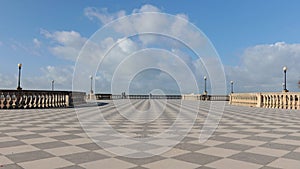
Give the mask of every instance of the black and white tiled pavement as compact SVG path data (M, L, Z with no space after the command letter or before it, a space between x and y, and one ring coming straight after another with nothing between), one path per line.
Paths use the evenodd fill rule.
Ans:
M81 127L74 109L37 109L15 110L0 110L0 168L11 169L49 169L53 168L76 169L86 168L93 169L141 169L145 168L182 169L192 169L196 168L203 169L273 169L277 168L288 169L300 169L300 110L286 110L243 107L226 105L222 118L217 129L206 143L199 143L200 130L207 114L208 103L202 102L195 125L184 139L170 150L164 153L147 158L130 158L125 156L113 154L105 150L126 144L126 151L130 153L135 144L126 142L126 140L118 140L112 137L106 141L107 145L103 148L94 143L87 135ZM133 124L114 111L112 103L100 107L113 128L122 133L147 135L156 134L166 129L172 122L169 114L161 115L162 119L143 124ZM135 101L137 107L145 107L147 101ZM144 149L154 150L158 147L153 143ZM176 105L179 101L168 101L169 105ZM79 109L88 111L91 107L83 107Z

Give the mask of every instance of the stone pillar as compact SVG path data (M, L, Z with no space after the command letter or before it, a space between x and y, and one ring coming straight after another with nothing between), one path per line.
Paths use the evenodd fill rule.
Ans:
M299 103L296 103L298 111L300 108L300 95L297 96L298 100L297 102Z
M70 106L70 98L69 94L66 94L65 97L65 106L68 107Z
M296 101L295 100L296 96L295 95L291 95L292 101L291 105L292 103L292 109L296 109Z
M0 96L0 108L3 109L4 107L4 102L5 98L3 94L3 92Z
M257 99L257 103L256 107L262 107L263 104L262 99L263 95L262 97L261 93L257 93L256 95Z

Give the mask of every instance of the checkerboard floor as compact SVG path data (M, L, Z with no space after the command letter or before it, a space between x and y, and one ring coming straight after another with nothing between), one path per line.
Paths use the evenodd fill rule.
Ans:
M126 140L116 140L113 135L108 141L105 148L100 147L90 139L81 127L74 109L37 109L15 110L0 110L0 168L11 169L50 169L54 168L67 169L79 169L83 168L94 169L135 169L154 168L173 169L178 168L183 169L273 169L277 168L288 169L300 169L300 111L243 107L226 105L223 115L218 127L211 137L204 143L199 143L199 135L206 118L210 102L201 102L196 122L186 137L178 144L165 153L146 158L131 158L110 153L106 149L117 147L121 144L126 144L129 154L133 149L134 143L127 144ZM178 100L171 100L159 120L152 121L146 124L133 124L116 112L112 103L98 107L106 117L110 125L119 132L129 134L140 134L141 136L154 135L166 129L172 124L175 116L174 108L179 104ZM146 100L133 101L138 110L147 107ZM83 112L91 112L91 107L78 108ZM145 149L156 150L155 144L149 144Z

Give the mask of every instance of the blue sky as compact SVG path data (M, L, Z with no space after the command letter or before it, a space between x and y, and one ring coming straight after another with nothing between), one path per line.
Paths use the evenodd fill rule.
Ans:
M59 79L56 84L57 88L70 89L70 80L64 81L60 75L67 76L76 62L51 50L57 46L68 47L67 44L61 44L53 35L57 32L77 32L82 39L87 39L105 24L100 20L89 18L85 12L87 8L97 9L100 15L113 16L120 11L125 11L128 16L135 9L139 9L146 5L151 5L163 12L174 15L183 14L188 17L189 21L194 24L205 33L215 47L224 65L227 79L237 82L236 91L255 91L259 89L263 91L280 91L282 80L282 66L287 65L290 71L288 85L293 90L299 91L296 81L300 79L299 71L300 55L299 49L300 31L300 22L299 1L267 0L252 0L242 1L238 0L176 1L147 0L139 1L114 0L92 1L38 1L28 0L24 1L4 0L0 2L0 57L2 61L0 65L0 88L16 88L17 65L20 61L24 64L22 79L23 88L33 88L48 89L52 79ZM263 74L268 72L268 76L259 74Z

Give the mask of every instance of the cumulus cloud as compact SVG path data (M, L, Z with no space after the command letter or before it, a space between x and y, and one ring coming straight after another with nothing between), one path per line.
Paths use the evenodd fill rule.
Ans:
M24 77L22 79L22 87L25 89L39 89L50 90L51 88L51 83L53 79L54 81L54 85L56 90L70 90L72 87L72 75L74 70L74 66L48 66L41 68L42 76Z
M40 33L46 37L54 42L54 45L51 46L50 49L53 54L67 60L75 61L82 47L85 43L87 39L87 38L81 36L80 33L79 33L75 31L56 31L52 33L48 31L43 29Z
M297 91L297 83L300 78L299 72L300 54L300 44L288 44L284 42L278 42L273 44L266 44L258 45L251 47L247 48L244 52L241 57L241 64L237 66L230 66L226 67L226 71L228 79L236 81L235 88L239 91L252 92L261 91L282 91L283 73L282 69L284 65L288 67L287 78L287 87L292 91Z
M75 78L79 79L75 85L75 90L89 89L90 83L88 79L89 75L94 75L96 80L96 87L101 92L110 92L111 82L114 74L119 65L131 55L141 50L148 48L158 48L166 50L178 56L182 62L190 68L196 79L201 79L197 81L198 85L202 87L202 79L203 75L207 75L203 66L202 61L196 56L191 56L192 51L186 45L195 48L203 47L204 50L198 50L200 56L206 56L205 54L213 55L202 36L196 28L189 25L188 16L183 14L179 14L174 17L152 12L161 12L161 10L155 6L151 5L145 5L140 8L134 9L131 13L134 17L125 17L125 11L118 11L114 13L109 13L107 9L100 9L89 7L84 10L85 15L92 20L97 20L104 24L110 22L115 19L121 18L109 27L105 27L102 32L96 35L91 39L81 36L79 32L71 31L60 31L50 32L46 30L41 30L41 34L45 37L50 40L50 50L54 55L67 60L76 61ZM186 78L187 75L180 71L178 64L174 64L174 59L165 59L164 53L158 55L152 58L145 54L137 58L125 66L120 73L124 79L119 79L118 84L122 84L128 81L126 78L131 76L132 72L137 65L154 65L157 67L165 67L168 71L172 72L182 79ZM135 81L135 86L143 86L146 92L152 87L162 86L169 91L178 91L177 86L173 84L174 80L169 78L163 71L149 71ZM190 91L186 90L180 92L189 92L198 93L198 91ZM85 47L84 50L80 51L84 43ZM149 79L156 86L150 84ZM175 35L178 39L172 39ZM158 32L155 34L150 34L153 32ZM46 70L51 72L51 68ZM199 39L204 40L199 42ZM189 39L184 41L182 39ZM77 59L79 53L80 57Z
M91 20L97 19L98 20L103 24L106 24L112 21L117 18L125 16L126 12L123 10L120 11L116 13L108 13L108 12L107 8L98 9L93 7L88 7L84 9L84 14Z
M148 4L143 5L141 8L134 9L132 13L136 13L151 12L161 12L161 10L155 6Z

